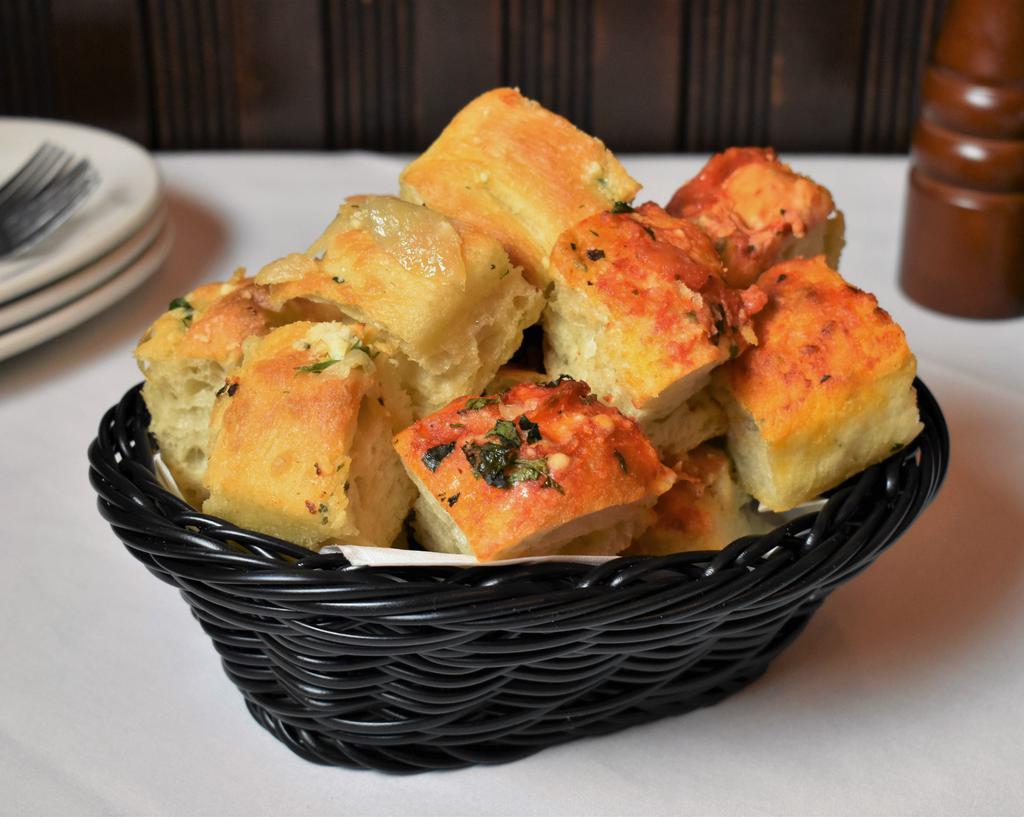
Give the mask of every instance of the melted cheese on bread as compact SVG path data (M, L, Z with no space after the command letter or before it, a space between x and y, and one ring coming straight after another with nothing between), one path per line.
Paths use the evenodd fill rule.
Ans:
M584 382L565 380L548 384L522 384L494 397L461 398L400 433L394 441L407 471L419 488L415 526L423 544L430 549L474 554L481 562L520 556L564 553L613 554L625 548L651 521L650 506L676 479L631 419L596 401Z
M843 217L836 211L829 191L780 162L771 148L733 148L712 157L699 174L676 192L667 208L671 214L692 220L699 225L712 237L726 267L726 280L733 286L742 287L753 283L760 273L779 260L825 254L831 267L836 268L843 243Z
M811 499L909 443L921 431L913 385L917 362L907 345L903 331L879 305L875 297L852 286L820 258L785 261L762 274L757 284L768 296L768 306L753 319L760 343L715 374L714 387L729 416L728 446L744 487L772 511L784 511Z

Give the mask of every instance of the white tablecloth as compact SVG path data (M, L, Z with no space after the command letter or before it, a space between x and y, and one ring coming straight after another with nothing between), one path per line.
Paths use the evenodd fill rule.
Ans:
M0 812L11 814L383 814L445 815L690 814L1020 814L1024 809L1024 499L1024 320L975 322L938 316L909 303L895 285L906 162L900 158L788 158L830 188L846 213L848 242L840 267L849 280L874 292L906 330L925 379L945 409L953 439L953 463L941 496L914 527L868 571L833 594L804 633L759 682L715 707L608 736L566 744L510 765L399 778L315 766L297 758L254 723L182 599L132 560L97 514L84 454L102 412L140 377L129 354L139 335L170 299L201 283L305 247L348 193L394 190L401 160L371 155L206 155L161 156L178 240L165 272L121 304L67 335L0 365L0 476L4 552L0 593ZM701 164L697 157L631 157L625 163L661 203Z

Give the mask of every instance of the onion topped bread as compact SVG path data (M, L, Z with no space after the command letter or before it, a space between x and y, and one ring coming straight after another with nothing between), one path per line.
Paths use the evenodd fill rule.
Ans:
M422 543L430 549L475 555L481 561L532 555L576 554L611 555L623 550L653 521L652 505L675 482L675 474L660 462L656 452L631 419L598 401L584 382L563 379L545 384L520 384L496 396L461 398L398 434L395 444L406 470L418 489L414 527Z
M836 268L843 243L844 221L841 212L836 211L830 192L807 177L795 173L778 159L772 148L738 148L734 147L712 157L699 174L676 192L667 208L668 213L694 221L713 239L726 267L726 280L733 286L742 287L752 284L759 274L777 261L790 258L825 255L830 266Z

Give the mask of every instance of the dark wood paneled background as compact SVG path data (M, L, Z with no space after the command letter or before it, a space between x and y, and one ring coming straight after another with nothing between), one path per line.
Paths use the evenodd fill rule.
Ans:
M279 148L361 148L402 152L424 147L462 104L484 89L501 84L515 85L622 151L702 151L733 144L772 144L783 150L892 152L906 150L923 66L940 25L946 0L0 0L0 113L74 119L119 131L155 149Z

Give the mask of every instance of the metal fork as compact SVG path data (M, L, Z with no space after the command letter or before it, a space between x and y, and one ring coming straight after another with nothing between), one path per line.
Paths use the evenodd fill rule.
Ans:
M98 175L87 160L81 160L76 163L70 154L57 146L45 144L0 188L0 257L27 249L58 227L83 203L99 181Z

